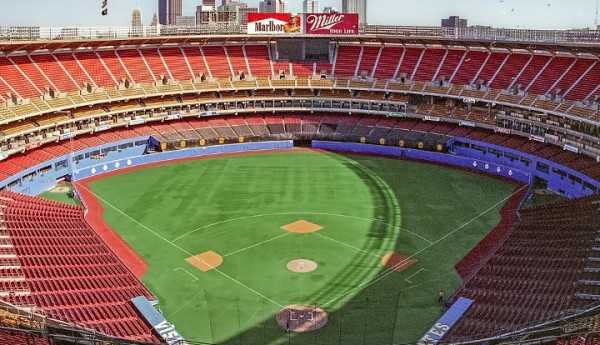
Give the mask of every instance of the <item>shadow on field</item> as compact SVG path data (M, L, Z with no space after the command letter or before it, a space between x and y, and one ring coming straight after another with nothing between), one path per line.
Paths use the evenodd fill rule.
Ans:
M279 308L267 300L254 300L224 299L212 294L206 296L213 339L220 339L224 333L238 335L218 344L320 344L324 345L339 344L392 344L397 343L398 330L408 321L401 319L402 314L399 310L402 298L399 284L390 279L378 280L386 275L389 271L383 268L374 276L372 263L374 258L370 253L357 252L350 266L340 269L336 275L327 278L330 282L327 289L317 292L310 301L304 302L321 308L328 312L328 323L318 331L303 333L287 332L276 323L275 316ZM373 220L370 225L367 241L361 248L367 252L381 253L384 248L393 248L409 255L418 250L416 243L407 244L404 240L400 241L401 229L401 210L395 194L388 182L353 157L345 155L335 155L345 166L353 171L369 188L375 204ZM254 323L253 315L260 314L268 310L273 316L250 328L244 323ZM330 298L337 291L347 291L334 299Z

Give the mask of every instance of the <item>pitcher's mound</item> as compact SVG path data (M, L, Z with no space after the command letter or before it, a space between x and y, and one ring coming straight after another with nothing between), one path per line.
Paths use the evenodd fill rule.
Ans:
M287 265L287 267L290 271L298 273L308 273L313 271L317 269L318 266L316 262L310 260L302 259L298 259L300 260L296 260L290 261Z
M381 261L382 264L389 269L397 272L401 272L407 269L415 263L417 262L417 260L406 256L401 254L391 252L385 255Z
M221 265L224 259L218 254L212 251L208 251L198 255L187 258L186 261L199 269L204 272L211 270Z
M322 309L311 305L299 304L295 304L286 307L278 312L276 316L276 320L280 327L286 330L300 333L313 331L322 328L328 321L327 313Z

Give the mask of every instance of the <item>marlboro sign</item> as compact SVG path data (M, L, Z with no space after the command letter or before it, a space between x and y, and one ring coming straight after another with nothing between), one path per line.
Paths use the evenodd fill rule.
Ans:
M268 35L273 34L297 34L302 33L302 18L300 14L278 13L248 13L247 34L264 34Z

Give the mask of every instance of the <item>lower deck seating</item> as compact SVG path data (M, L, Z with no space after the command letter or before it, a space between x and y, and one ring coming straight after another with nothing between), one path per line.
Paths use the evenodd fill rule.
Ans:
M600 225L600 194L546 206L538 207L522 211L522 217L516 228L489 259L463 287L456 296L463 296L476 301L451 331L445 341L457 342L501 334L521 328L528 324L561 318L565 311L590 305L600 298L600 289L590 289L586 282L594 282L600 285L600 270L585 270L591 265L590 261L599 255L595 253ZM587 271L592 274L583 275Z
M0 329L0 340L2 340L2 344L19 345L50 345L49 341L33 333L29 333L24 331L18 330L6 330Z
M29 299L15 298L13 294L1 298L16 304L32 304L42 309L47 316L115 336L142 341L156 342L157 338L137 314L129 299L139 296L153 297L84 220L84 211L82 207L72 206L2 190L0 194L0 203L2 210L0 217L10 240L20 266L19 273L25 276L25 281L9 286L2 286L1 289L13 291L17 295L25 294Z

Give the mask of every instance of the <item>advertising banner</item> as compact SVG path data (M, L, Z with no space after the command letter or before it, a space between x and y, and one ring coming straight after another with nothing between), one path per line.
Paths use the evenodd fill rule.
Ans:
M64 140L69 139L75 137L75 134L73 133L66 133L64 134L63 134L59 136L59 140Z
M31 150L37 148L41 146L41 142L39 141L34 141L36 142L29 143L26 145L25 150Z
M529 139L535 141L543 143L545 143L546 139L543 137L538 136L534 135L530 135Z
M497 132L507 134L512 134L512 130L510 128L496 127L495 127L494 131Z
M446 334L456 323L468 309L474 301L466 298L460 297L452 306L438 321L417 343L417 345L431 345L439 343Z
M170 345L187 345L183 337L176 331L174 326L167 321L144 296L140 296L131 299L131 301L143 317L164 340Z
M279 13L248 13L247 34L264 34L268 35L273 34L279 34L283 35L288 34L298 34L302 33L302 18L301 14Z
M566 144L565 144L563 148L565 148L563 149L571 152L578 153L579 153L579 148Z
M354 13L308 13L305 18L306 34L323 35L359 35L359 15Z
M440 117L434 116L425 116L424 119L426 121L430 121L439 122L441 121Z
M110 129L111 128L107 125L100 125L102 126L98 126L94 128L94 131L97 132L105 131Z

